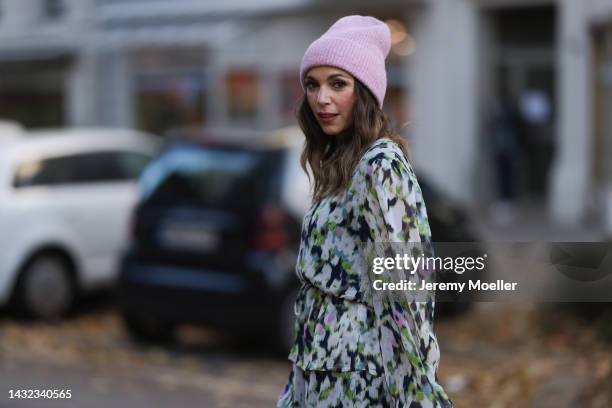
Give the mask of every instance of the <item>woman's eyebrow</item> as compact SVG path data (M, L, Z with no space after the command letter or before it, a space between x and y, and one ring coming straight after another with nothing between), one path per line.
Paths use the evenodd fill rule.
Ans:
M337 74L333 74L328 77L328 80L334 79L334 78L338 77L346 79L348 79L349 78L344 75L345 74L338 73Z
M329 81L334 79L337 78L341 78L346 80L350 79L345 75L340 73L335 73L337 74L333 74L326 78L325 80ZM306 76L305 78L305 82L308 81L312 81L318 83L318 80L310 76Z

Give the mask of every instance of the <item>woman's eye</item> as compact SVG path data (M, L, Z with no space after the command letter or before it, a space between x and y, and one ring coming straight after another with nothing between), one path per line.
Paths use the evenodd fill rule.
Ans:
M336 81L332 84L334 88L339 89L340 89L346 85L347 84L343 81Z
M309 82L305 84L305 88L308 90L312 90L316 88L316 84L312 82Z

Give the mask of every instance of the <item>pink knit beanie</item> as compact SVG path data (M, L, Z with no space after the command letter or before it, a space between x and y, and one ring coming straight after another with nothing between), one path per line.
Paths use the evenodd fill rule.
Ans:
M303 90L305 76L309 69L315 66L333 66L347 71L364 84L376 98L380 108L382 108L387 83L385 67L385 59L390 49L390 31L387 25L378 19L368 16L353 15L341 18L336 22L319 38L312 43L306 51L303 57L300 69L300 78Z

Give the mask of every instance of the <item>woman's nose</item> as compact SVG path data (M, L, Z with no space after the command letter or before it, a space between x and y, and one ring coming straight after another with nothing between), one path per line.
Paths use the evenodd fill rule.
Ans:
M317 102L322 105L331 103L330 102L330 94L329 90L325 87L320 87L317 97Z

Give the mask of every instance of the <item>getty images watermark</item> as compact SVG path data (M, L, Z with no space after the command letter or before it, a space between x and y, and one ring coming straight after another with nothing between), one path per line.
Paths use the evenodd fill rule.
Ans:
M433 292L437 301L562 302L612 302L612 242L551 243L543 242L505 242L483 243L464 242L460 243L378 243L368 258L371 288L375 291L410 292L415 300L426 300Z
M440 271L453 272L460 275L469 272L485 270L485 262L488 257L486 253L478 257L428 257L422 256L414 257L407 254L397 254L393 257L377 257L373 259L372 271L376 276L392 270L404 271L411 275L415 275L417 271ZM422 279L417 281L408 279L401 279L397 282L387 282L382 279L377 279L373 281L373 290L401 290L450 291L461 293L466 289L471 290L516 290L518 282L507 282L503 280L498 280L491 282L469 279L465 282L439 282Z

